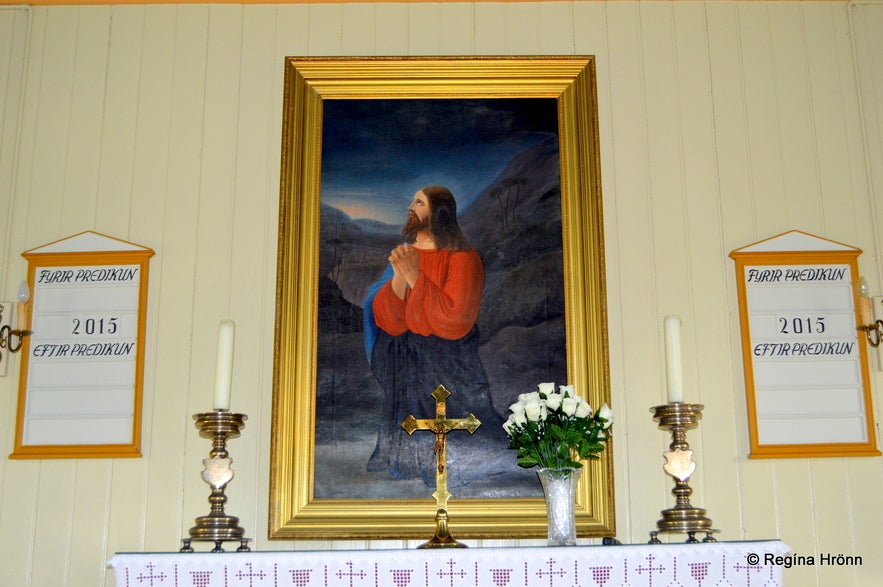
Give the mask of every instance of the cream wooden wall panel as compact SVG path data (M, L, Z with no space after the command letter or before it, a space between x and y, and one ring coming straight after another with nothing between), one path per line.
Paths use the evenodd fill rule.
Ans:
M451 51L451 46L444 37L443 16L443 10L441 5L434 3L417 3L407 5L407 54L412 56L431 55L448 55Z
M39 463L26 461L8 461L3 471L2 500L2 516L0 516L0 544L4 549L6 561L16 561L15 565L9 564L4 570L4 579L13 585L29 585L29 577L33 566L36 537L35 520L37 513L37 495L40 474ZM11 453L14 430L14 426L7 424L4 442L4 456ZM11 411L6 414L15 413Z
M314 5L279 5L274 7L276 16L275 37L277 45L276 55L279 60L286 56L309 55L310 21L310 8ZM280 83L280 103L281 101L281 81ZM282 72L282 66L279 64L279 71ZM281 112L281 102L278 110Z
M853 161L853 177L868 182L871 214L860 218L869 223L873 232L866 237L877 245L877 251L866 251L862 258L862 267L872 291L883 291L883 255L880 250L881 240L880 234L883 229L883 36L879 32L883 25L883 2L876 0L860 0L850 5L851 31L855 39L853 51L857 64L858 79L854 82L858 88L861 119L865 134L862 139L865 149L867 165L856 166ZM876 392L878 415L883 397L883 386L877 385ZM876 374L878 383L883 383L883 375L878 370Z
M158 301L156 364L160 365L152 395L147 396L149 424L156 427L146 451L149 456L144 512L143 549L167 549L179 539L185 510L185 487L196 482L181 472L189 469L188 464L200 461L191 449L191 398L187 395L194 381L199 381L193 351L195 340L193 335L195 308L199 305L196 287L198 259L199 204L204 144L206 66L208 41L208 6L194 5L178 7L168 25L174 28L174 56L167 83L171 85L171 133L168 147L166 191L163 195L164 228L163 239L156 247L157 255L152 261L152 293ZM198 372L206 373L210 366Z
M793 226L801 226L812 232L821 231L820 220L818 177L818 161L815 150L816 138L811 104L812 96L808 73L809 65L805 57L805 34L801 9L794 10L786 6L773 5L769 10L771 36L772 62L775 80L774 86L776 114L780 132L783 182L787 221Z
M506 39L505 50L506 54L521 55L537 55L541 53L541 43L537 24L542 7L534 3L512 3L507 5L507 14L505 22L506 28Z
M81 12L81 30L84 24L94 20L94 32L83 30L79 37L98 36L101 27L106 27L102 35L104 43L95 45L94 55L85 62L92 65L96 95L92 104L100 118L94 121L95 129L101 133L100 152L97 170L99 176L97 188L93 188L97 193L88 209L91 217L79 219L67 232L72 234L82 231L89 221L97 227L106 228L111 236L127 238L127 225L120 231L120 218L130 218L134 171L139 154L136 150L139 100L142 73L139 66L151 59L144 59L144 10L138 6L128 9L108 9L107 14L100 10ZM90 195L90 190L81 192Z
M440 8L440 15L438 35L442 41L442 54L451 55L470 55L475 54L475 42L474 5L467 3L441 3Z
M863 242L874 243L874 247L868 246L860 259L860 269L866 277L873 292L883 291L883 255L880 248L883 225L883 150L883 34L883 3L878 0L853 2L849 8L853 34L857 77L853 84L859 89L858 96L865 135L857 143L864 142L867 167L852 165L853 186L843 186L854 190L855 212L859 214L856 223ZM845 485L849 507L849 526L857 550L861 545L874 543L878 528L883 527L883 510L879 506L879 492L870 489L883 487L883 466L878 458L872 461L853 459L844 464L846 475L841 485ZM871 585L883 575L883 560L873 556L864 558L862 568L855 568L856 584ZM878 444L881 442L880 422L883 413L883 370L872 371ZM871 359L873 369L880 364Z
M21 98L24 80L24 69L28 30L28 11L19 7L6 7L0 11L0 87L5 88L0 94L0 226L4 232L0 240L0 283L6 282L11 273L9 249L14 202L13 197L16 163L17 144L21 111ZM4 467L0 462L0 478Z
M695 339L695 377L690 395L698 402L706 406L703 414L704 424L694 436L701 461L698 478L697 503L708 509L716 527L738 529L740 525L740 497L737 483L732 482L739 475L735 460L712 458L708 455L734 454L738 453L737 426L730 400L734 371L726 342L730 340L729 307L726 297L726 286L730 269L725 260L729 251L725 248L719 182L719 164L715 146L715 110L706 8L703 4L691 3L679 8L673 27L676 72L679 97L680 132L683 155L684 194L683 201L686 229L687 267L684 279L688 282L692 319L688 330Z
M607 4L608 57L611 74L609 91L611 124L614 134L612 151L607 154L608 170L615 184L615 192L605 194L606 201L615 198L617 209L624 211L618 218L620 238L617 242L619 258L608 258L608 264L618 263L620 272L619 290L610 294L617 296L623 313L610 317L610 330L622 332L625 372L623 382L626 402L616 409L619 428L629 431L617 444L619 458L627 457L630 485L626 496L618 496L617 503L631 513L630 526L618 528L621 536L639 540L654 526L670 489L660 471L665 439L650 418L649 408L664 401L658 375L664 360L655 335L660 332L655 293L658 288L658 276L652 264L654 243L649 162L650 145L645 97L647 91L643 68L639 9L635 4ZM641 357L638 364L628 357Z
M818 530L813 513L813 494L810 488L814 487L810 459L782 459L775 462L776 488L776 515L779 526L778 534L791 548L794 553L815 553L815 535ZM789 579L799 585L808 585L817 584L816 577L818 567L808 566L796 566L789 570Z
M816 530L813 551L817 553L829 553L833 554L851 552L856 553L864 550L860 544L855 543L853 536L853 529L850 524L843 524L843 520L848 520L852 514L849 500L843 499L843 488L835 484L823 482L828 479L847 479L847 463L849 459L817 459L812 462L812 473L814 480L812 495L814 506L813 516L816 522ZM820 585L838 584L844 569L831 566L818 566L818 581Z
M74 73L73 58L75 54L76 29L68 25L71 18L76 19L76 9L70 9L49 13L43 26L38 29L42 43L38 53L34 55L39 64L35 79L28 79L28 84L41 99L34 106L34 112L26 114L33 117L36 125L33 134L33 152L39 154L24 171L28 176L30 205L33 210L39 210L41 214L29 214L27 221L27 233L32 242L44 243L57 237L61 228L64 186L63 177L58 171L65 169L70 121L70 104Z
M56 104L68 119L70 127L65 147L66 153L63 167L59 170L62 181L62 230L68 234L75 234L87 226L94 226L97 204L94 196L98 190L102 144L103 115L105 100L106 76L108 72L107 54L110 32L109 28L110 10L105 7L87 14L79 14L77 19L75 48L72 57L72 84L70 104ZM121 167L124 175L121 183L131 179L131 148L120 153L123 157L128 153L129 157Z
M476 55L506 55L506 20L509 7L503 3L494 3L478 3L474 5L474 38Z
M375 55L407 55L407 5L403 4L383 3L374 5L375 9L373 50Z
M256 14L246 11L246 25L243 30L242 73L239 109L234 213L235 223L232 263L237 285L231 292L230 301L237 324L238 353L235 358L236 364L251 376L240 380L234 389L237 409L249 416L243 435L235 441L235 467L240 479L269 479L269 436L260 432L269 429L272 394L272 352L275 291L274 280L265 276L275 275L279 164L278 157L281 122L280 96L282 63L277 57L275 39L264 32L273 29L274 10L266 9ZM230 511L248 521L247 533L263 548L270 548L265 538L265 522L268 518L267 483L243 483ZM255 119L253 112L267 112L267 116Z
M717 176L722 219L726 219L722 227L724 246L749 244L755 236L753 218L755 214L750 197L754 189L749 148L749 127L746 97L744 91L744 78L751 65L745 62L741 50L742 40L739 27L739 13L732 3L709 3L706 8L712 90L714 101L714 115L713 128L718 169ZM735 300L735 280L729 298ZM731 346L739 353L740 349L737 343ZM735 334L739 335L737 326Z
M0 93L0 232L0 284L4 285L2 292L8 292L10 301L12 293L5 284L17 284L23 277L24 271L19 272L22 266L11 248L15 234L15 211L17 204L13 196L14 192L20 122L22 111L21 97L23 92L26 50L29 25L29 12L19 7L0 8L0 87L5 88ZM0 379L0 408L3 414L14 414L16 409L17 362L13 360L7 367L7 376ZM7 461L0 458L0 509L6 503ZM0 451L11 445L14 432L9 425L0 425ZM3 517L0 513L0 549L5 546Z
M775 59L772 52L767 5L763 4L747 4L738 6L744 69L744 90L747 107L752 183L752 200L755 207L755 228L760 238L774 234L781 228L782 219L788 217L785 202L785 187L782 175L782 149L776 105Z
M867 193L863 176L853 177L850 159L855 157L856 153L851 153L856 137L850 137L850 129L857 129L861 127L856 118L858 105L855 95L851 100L835 87L844 83L855 86L854 69L842 66L851 60L848 23L844 17L837 18L830 5L804 10L805 38L820 40L824 43L806 43L807 60L812 66L809 71L814 141L817 152L819 204L823 226L837 231L833 237L849 243L871 235L870 228L858 229L859 218L855 214L856 207L868 205L864 198ZM839 84L830 83L831 79L838 80ZM841 205L847 201L851 205Z
M71 561L70 556L71 516L74 509L74 487L78 463L74 460L63 459L52 461L48 460L35 463L40 470L41 478L34 497L39 505L33 523L33 536L40 536L39 540L34 541L33 557L34 563L31 580L33 585L56 585L66 583L64 578ZM39 564L39 561L53 561L57 564Z
M96 575L100 575L107 562L105 553L106 549L107 523L109 519L109 495L113 463L111 459L86 459L77 464L71 511L68 519L66 537L70 542L68 549L71 564L66 567L58 565L65 573L64 578L72 585L85 585L92 584Z
M185 282L166 280L163 269L169 260L165 255L166 215L183 214L186 209L184 201L168 203L171 152L175 152L172 140L173 83L176 59L176 27L177 9L171 5L143 11L142 50L135 62L139 63L137 80L129 80L139 93L134 97L135 119L132 153L134 158L131 182L122 193L115 194L119 200L125 194L129 195L128 232L125 236L133 242L154 248L156 254L150 261L150 287L148 293L148 316L169 316L180 325L188 324L185 316L175 316L176 303L160 304L163 285L182 298L190 293ZM180 440L175 432L184 426L184 422L171 421L161 432L154 432L154 404L169 405L169 409L183 410L183 403L176 400L184 394L186 382L186 365L179 368L187 336L173 324L155 319L148 321L142 406L142 452L144 459L114 462L107 518L117 521L109 529L107 544L121 544L123 549L136 550L144 548L146 522L130 513L133 509L147 511L151 473L156 471L149 466L155 440L168 435ZM98 226L119 226L119 217L100 214ZM180 507L181 496L179 491L165 501L172 507ZM163 479L171 487L180 487L180 480L171 475ZM169 369L174 382L167 385L157 384L169 379L160 365ZM136 57L129 54L129 67ZM125 57L116 57L124 67ZM181 259L179 251L172 259ZM158 350L158 341L165 343Z
M375 21L376 5L366 3L364 4L354 5L343 12L342 16L341 37L341 54L346 55L363 55L372 54L376 51L375 36Z
M847 546L838 548L836 553L845 552L845 547L854 546L854 553L867 552L866 545L876 544L878 531L883 525L883 508L880 507L879 492L876 488L883 487L883 468L878 459L850 459L845 462L845 477L837 479L836 487L845 488L845 497L838 498L848 502L848 518L839 522L848 526L853 540ZM861 569L854 569L857 578L856 585L874 585L883 574L883 560L873 554L864 558ZM878 434L878 444L880 441L879 425L880 419L880 400L879 395L875 399L875 406L877 410Z
M175 26L176 8L171 5L148 10L144 15L142 51L138 58L138 78L131 83L139 90L135 100L135 116L132 175L130 183L106 194L107 201L129 193L131 201L127 215L117 213L117 209L109 201L110 209L106 215L102 213L103 205L99 211L98 226L118 226L120 217L127 217L130 228L126 237L137 244L162 243L165 207L164 203L169 171L169 156L173 91L171 82L175 65ZM155 299L148 298L149 310L156 310ZM148 338L155 341L155 332L148 330ZM156 277L159 281L159 276L151 275L151 285Z
M3 530L2 544L9 549L5 551L9 560L21 561L5 574L13 584L29 585L36 555L57 551L58 542L47 541L45 545L38 545L35 537L49 527L46 519L38 520L38 512L44 510L44 505L39 503L42 487L53 484L45 481L43 463L38 461L16 462L8 461L4 468L2 514L0 520ZM46 207L44 220L50 233L58 226L58 212L61 191L48 186L59 186L60 182L48 182L36 177L30 166L36 161L36 151L40 149L39 160L45 158L41 147L53 145L48 137L53 122L62 132L62 144L66 138L67 123L57 116L57 109L51 104L41 106L25 103L22 107L22 137L19 148L24 148L18 161L19 169L15 189L23 189L36 196L24 206L16 207L9 241L16 259L10 262L11 274L25 276L26 265L16 252L19 243L35 232L29 211ZM39 94L44 81L43 75L57 78L61 70L44 67L45 53L35 51L31 46L32 67L25 76L25 91ZM4 457L12 451L15 429L14 419L7 418ZM37 35L50 26L47 17L31 22ZM63 159L58 158L58 149L49 149L47 154L58 169L63 169ZM69 98L69 84L63 81L54 87L62 98ZM43 136L38 139L33 131L38 119L42 122L44 113L47 124L40 127ZM13 398L17 398L17 385L9 389ZM65 36L54 27L63 41L70 39L70 35ZM16 399L13 399L12 409L7 414L15 414ZM65 489L64 480L60 478L58 488ZM17 365L10 373L18 373ZM70 66L66 74L71 76Z
M341 4L309 4L308 52L304 54L320 56L342 55L341 23L342 15L344 8Z
M568 2L552 2L539 5L539 15L537 24L540 41L539 53L546 55L565 55L574 53L574 38L573 19L574 3Z

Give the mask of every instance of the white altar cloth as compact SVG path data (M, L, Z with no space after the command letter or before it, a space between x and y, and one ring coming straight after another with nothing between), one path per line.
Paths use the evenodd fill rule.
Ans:
M788 547L780 541L771 541L605 546L331 551L148 553L119 553L110 560L118 587L535 587L636 587L782 587L782 564L775 565L773 557L786 555Z

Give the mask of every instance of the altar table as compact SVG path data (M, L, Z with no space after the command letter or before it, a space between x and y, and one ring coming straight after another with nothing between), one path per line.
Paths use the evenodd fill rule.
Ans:
M638 545L551 547L332 551L145 553L119 553L108 563L113 569L117 587L495 587L634 587L713 587L779 587L783 585L781 561L775 565L775 558L786 554L789 548L779 540L765 541Z

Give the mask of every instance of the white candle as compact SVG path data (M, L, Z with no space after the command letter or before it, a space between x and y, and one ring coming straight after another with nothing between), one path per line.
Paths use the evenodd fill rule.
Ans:
M872 314L872 307L871 300L869 297L869 289L866 280L862 276L859 281L859 292L860 294L859 303L861 322L862 325L869 325L873 323Z
M27 330L29 326L29 320L27 303L30 297L30 293L27 281L22 281L19 286L18 293L17 316L17 329L22 330Z
M683 391L680 334L681 321L678 316L669 315L664 318L664 331L666 371L667 398L669 403L683 402Z
M215 410L229 410L232 379L233 347L234 349L235 325L232 320L222 320L219 327L218 347L216 369L216 382L213 406Z

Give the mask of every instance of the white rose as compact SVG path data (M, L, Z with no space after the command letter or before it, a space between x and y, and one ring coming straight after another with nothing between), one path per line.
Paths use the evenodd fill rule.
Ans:
M512 414L509 419L513 422L514 425L521 426L526 424L527 420L526 416L523 411L519 413Z
M546 382L538 384L538 392L547 395L555 392L555 386L554 382Z
M525 407L523 403L519 401L509 406L509 410L514 414L519 414L524 415Z
M565 397L562 401L561 408L564 413L568 416L573 416L575 413L579 404L577 398L571 397Z
M560 394L554 393L547 396L546 403L549 410L558 410L564 397Z
M603 425L604 429L608 428L612 425L614 416L613 412L605 402L599 410L598 416L608 421Z
M538 400L534 402L530 402L525 405L525 416L529 421L536 422L546 419L547 413L545 404Z
M587 417L591 415L593 411L591 405L583 400L580 400L575 413L575 416L579 418L583 418Z
M573 385L561 385L559 388L559 393L570 397L574 397L576 396Z
M534 392L524 393L518 396L520 402L526 404L531 402L540 400L539 392L535 391Z

